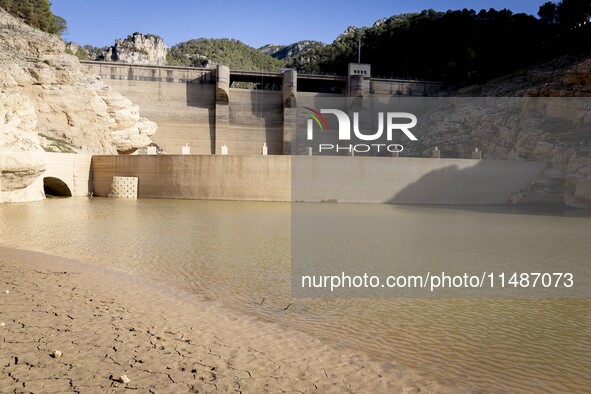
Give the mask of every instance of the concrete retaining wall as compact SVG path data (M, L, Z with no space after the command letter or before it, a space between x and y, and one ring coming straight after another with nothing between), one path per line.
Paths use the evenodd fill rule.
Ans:
M113 176L131 176L139 178L138 197L163 198L233 200L258 201L290 201L290 180L291 162L289 156L232 156L210 155L205 156L191 155L187 156L175 155L166 156L94 156L92 162L92 170L94 182L94 192L96 196L109 196Z
M267 201L344 202L373 203L483 205L506 204L512 195L526 188L530 182L538 178L547 166L546 162L403 158L277 156L93 156L92 168L95 196L105 196L109 194L113 176L139 176L138 197Z
M547 166L546 162L450 159L407 158L351 157L327 156L293 156L292 167L292 201L321 202L419 204L466 205L495 205L506 204L512 195L526 188L531 182L540 177Z

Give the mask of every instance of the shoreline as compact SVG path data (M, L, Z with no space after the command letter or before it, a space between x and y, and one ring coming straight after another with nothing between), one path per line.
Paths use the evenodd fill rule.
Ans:
M302 332L231 311L200 296L179 290L177 295L143 278L79 261L32 251L0 247L0 323L6 323L0 330L0 361L2 368L0 387L7 390L34 392L61 391L81 392L98 390L112 392L127 388L147 392L237 391L242 392L282 391L293 392L469 392L473 390L457 382L441 381L401 366L375 362L367 355L347 349L337 349ZM127 385L116 381L124 374L131 380ZM55 349L64 353L59 359L50 357Z

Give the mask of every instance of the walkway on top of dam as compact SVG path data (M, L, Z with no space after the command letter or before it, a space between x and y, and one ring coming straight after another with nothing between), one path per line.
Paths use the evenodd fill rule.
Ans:
M79 61L85 66L105 79L138 80L162 82L174 82L187 83L191 82L206 83L215 83L216 69L212 68L177 66L166 66L99 61ZM315 74L297 73L298 88L302 91L318 91L327 86L338 89L346 89L348 81L348 76L329 74ZM243 82L259 84L266 84L280 86L283 78L283 72L244 70L230 70L230 85L234 82ZM438 91L444 83L433 81L426 81L414 79L370 77L369 81L405 84L417 84L430 87L432 91Z

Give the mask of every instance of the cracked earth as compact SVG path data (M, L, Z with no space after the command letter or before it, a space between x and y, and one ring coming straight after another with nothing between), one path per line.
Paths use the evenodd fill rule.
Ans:
M33 252L0 248L0 324L0 378L0 393L112 392L131 391L146 393L221 392L300 392L457 392L459 388L448 382L429 380L401 367L373 362L363 355L331 347L318 340L299 332L231 312L214 303L204 301L185 293L182 297L127 275L90 266L74 261ZM54 350L62 351L62 357L51 357ZM124 374L131 380L126 384L119 381Z

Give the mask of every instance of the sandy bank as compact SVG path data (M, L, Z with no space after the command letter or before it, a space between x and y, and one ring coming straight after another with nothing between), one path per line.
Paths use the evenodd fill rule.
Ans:
M93 266L80 262L38 253L0 247L0 324L0 364L0 387L2 392L107 392L134 389L144 392L330 392L458 392L459 388L448 382L434 381L399 366L374 363L364 355L332 348L305 334L227 311L214 303L202 301L197 295L172 293L131 276ZM115 381L125 374L132 380L126 385ZM54 358L50 355L56 349L64 353L62 357Z

